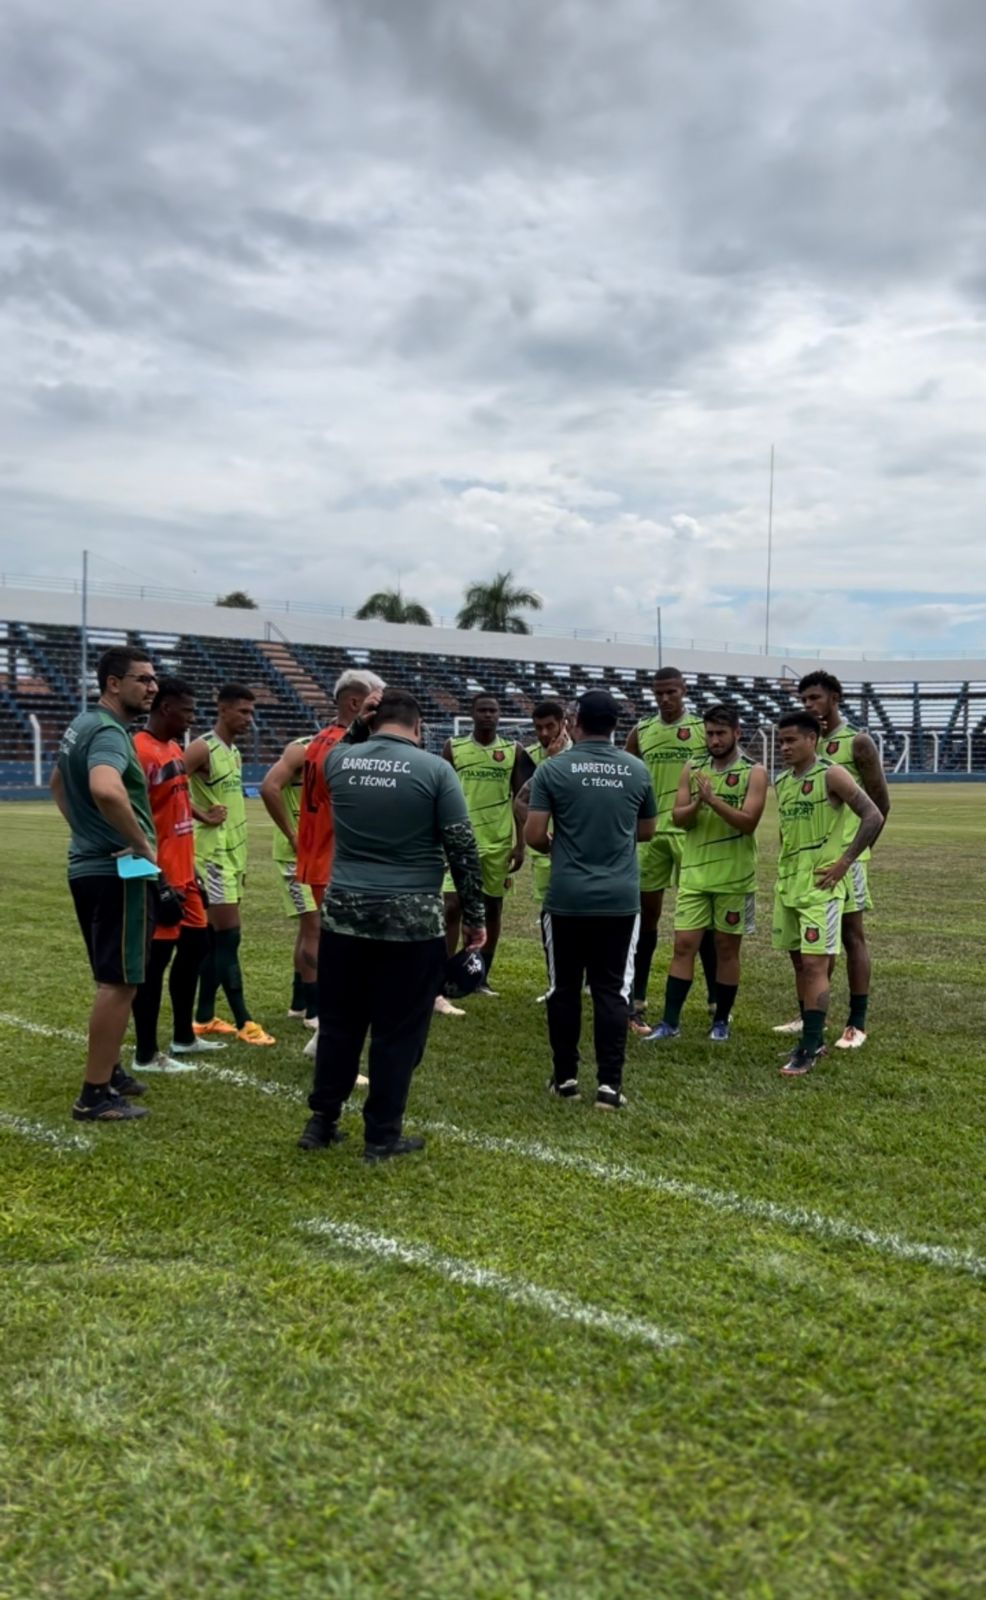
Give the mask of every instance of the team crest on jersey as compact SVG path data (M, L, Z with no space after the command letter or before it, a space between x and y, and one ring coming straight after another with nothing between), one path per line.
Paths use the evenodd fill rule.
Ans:
M737 926L740 922L740 913L737 911L730 911L726 913L725 921L731 926Z
M834 755L838 753L839 747L839 741L835 740L830 740L826 746L826 753L829 755Z
M814 784L813 780L804 781L801 787L801 792L806 795L812 794L814 788Z
M501 749L497 749L492 752L494 761L503 762L505 758L505 752Z
M820 936L820 931L818 927L810 926L805 929L805 941L811 944L818 943Z
M682 727L677 730L677 739L683 741L688 741L691 737L691 729L688 727Z
M728 774L725 781L727 786L732 787L736 787L739 782L739 774L734 772Z

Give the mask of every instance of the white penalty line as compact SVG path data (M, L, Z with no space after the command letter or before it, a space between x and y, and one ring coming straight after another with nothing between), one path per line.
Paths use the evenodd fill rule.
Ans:
M424 1269L452 1283L489 1292L511 1303L533 1308L559 1320L577 1324L631 1341L643 1342L657 1348L670 1349L683 1343L682 1337L647 1321L594 1306L557 1291L483 1267L470 1261L441 1253L426 1245L409 1243L362 1228L354 1224L323 1219L311 1219L297 1225L305 1232L327 1238L358 1254Z
M894 1259L965 1273L977 1278L986 1278L986 1259L969 1250L911 1240L894 1233L886 1233L804 1207L790 1206L704 1186L686 1180L656 1175L622 1163L609 1163L575 1152L516 1138L483 1134L443 1122L415 1123L425 1131L437 1133L488 1153L510 1155L583 1174L605 1182L639 1188L703 1206L714 1211L742 1216L750 1220L766 1222L822 1238L862 1246ZM202 1062L198 1077L208 1077L297 1105L306 1103L304 1092L273 1080L260 1080L235 1069L218 1067ZM0 1013L0 1022L38 1035L83 1042L83 1035L33 1024L8 1013Z
M51 1127L46 1124L17 1114L0 1111L0 1131L6 1131L52 1148L69 1151L90 1151L93 1147L92 1140L80 1134L66 1133Z

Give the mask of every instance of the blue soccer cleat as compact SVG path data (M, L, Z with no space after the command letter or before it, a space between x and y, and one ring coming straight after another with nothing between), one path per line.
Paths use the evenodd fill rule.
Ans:
M713 1025L708 1036L711 1041L719 1043L728 1042L730 1037L730 1028L728 1022L720 1021L716 1021Z
M674 1027L663 1020L644 1038L643 1042L660 1042L680 1037L681 1031L680 1027Z

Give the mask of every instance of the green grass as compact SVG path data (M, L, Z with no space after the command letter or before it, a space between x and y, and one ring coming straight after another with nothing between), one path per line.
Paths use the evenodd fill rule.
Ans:
M893 1253L893 1239L983 1255L982 788L897 788L891 825L876 858L872 1038L863 1053L830 1058L805 1082L782 1081L772 1024L793 1009L786 960L770 953L766 891L729 1050L708 1046L699 1003L686 1010L687 1038L661 1056L632 1044L623 1117L547 1100L541 957L527 882L511 901L495 1001L472 1000L464 1020L438 1019L412 1094L412 1120L457 1129L432 1132L425 1157L367 1171L358 1140L315 1157L295 1150L307 1077L302 1030L284 1020L290 970L289 929L278 911L267 824L254 806L244 962L251 1008L279 1037L275 1050L227 1049L221 1065L285 1087L280 1096L204 1076L154 1082L144 1125L84 1130L89 1148L60 1150L1 1123L5 1112L64 1133L80 1076L80 1047L0 1022L0 1150L3 1164L2 1403L0 1426L0 1594L6 1597L412 1597L416 1600L653 1600L657 1597L977 1596L986 1593L982 1497L986 1426L982 1276ZM63 878L63 825L46 806L0 807L2 1013L68 1032L84 1029L90 988ZM670 1350L578 1325L487 1288L449 1282L430 1266L386 1262L298 1228L312 1218L348 1223L679 1334ZM868 1244L798 1220L799 1207L874 1232ZM543 1159L557 1151L658 1180L649 1184ZM658 998L668 951L663 941L651 992ZM838 974L834 1013L844 1021L844 974Z

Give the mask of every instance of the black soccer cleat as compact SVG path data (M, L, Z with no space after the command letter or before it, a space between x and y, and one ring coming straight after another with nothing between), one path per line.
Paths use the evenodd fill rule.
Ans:
M577 1080L573 1077L558 1083L553 1077L548 1080L547 1087L550 1094L556 1097L568 1100L576 1100L580 1098L580 1094Z
M421 1136L402 1136L384 1143L365 1143L363 1158L367 1163L375 1163L416 1152L425 1148L426 1140Z
M620 1090L612 1085L599 1084L594 1104L597 1110L614 1111L626 1107L627 1100Z
M299 1148L305 1150L325 1149L332 1145L341 1143L348 1137L347 1133L341 1130L336 1122L331 1122L324 1113L314 1113L309 1119L297 1143Z
M132 1104L117 1093L108 1092L105 1097L91 1104L86 1104L80 1099L73 1104L72 1115L74 1120L82 1122L114 1122L140 1119L150 1115L149 1108Z
M779 1069L782 1076L793 1077L801 1077L809 1073L825 1051L811 1052L801 1047L797 1047Z
M121 1096L136 1097L144 1094L147 1089L147 1085L124 1070L119 1062L114 1068L108 1085L116 1094Z

